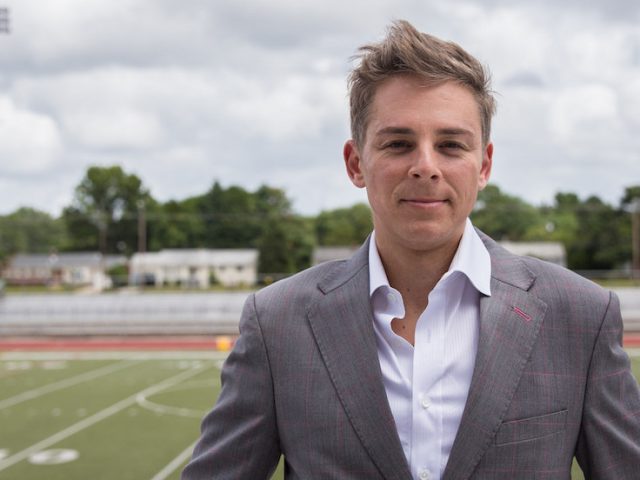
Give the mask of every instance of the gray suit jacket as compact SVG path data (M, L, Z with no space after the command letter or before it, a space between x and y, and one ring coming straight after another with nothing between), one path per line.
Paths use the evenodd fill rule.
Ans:
M443 479L568 479L574 454L588 479L640 479L640 393L621 345L622 325L617 297L566 270L531 258L513 256L482 234L492 260L491 297L480 298L480 336L475 369L461 422ZM240 337L222 369L222 390L215 408L203 419L201 436L191 461L183 473L183 479L268 479L281 453L285 455L287 479L411 479L382 382L368 291L368 256L366 243L350 260L320 265L262 290L248 298L241 320Z

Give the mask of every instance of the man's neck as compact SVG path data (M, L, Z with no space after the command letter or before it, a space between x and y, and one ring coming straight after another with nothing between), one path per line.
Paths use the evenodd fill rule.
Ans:
M430 250L416 250L387 244L383 238L376 237L376 245L390 285L402 294L406 308L423 311L427 305L427 297L444 274L448 270L457 250L462 235L460 235L455 242L450 242Z

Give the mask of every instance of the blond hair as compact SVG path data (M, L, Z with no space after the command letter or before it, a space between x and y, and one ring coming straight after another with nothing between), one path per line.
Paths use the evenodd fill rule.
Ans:
M382 42L365 45L359 48L359 54L353 58L359 59L359 63L351 72L348 79L350 96L351 134L356 144L361 147L364 143L370 108L377 88L381 82L393 76L401 74L414 74L420 76L429 84L436 84L448 81L454 81L470 89L476 99L479 109L483 144L488 144L490 138L491 120L496 108L496 103L490 88L490 74L479 61L455 43L442 40L429 34L419 32L415 27L405 20L394 21L388 30L386 38Z

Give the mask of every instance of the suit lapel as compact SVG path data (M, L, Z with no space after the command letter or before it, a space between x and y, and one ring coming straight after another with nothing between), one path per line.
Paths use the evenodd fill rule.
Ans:
M357 254L319 285L325 295L309 309L308 319L322 357L341 402L352 425L364 447L385 479L410 479L411 475L401 446L382 380L373 325L373 320L369 297L368 256L368 241Z
M485 236L481 235L489 251L492 261L491 297L482 297L480 303L480 332L477 356L468 397L456 438L453 445L443 479L466 479L470 477L495 435L509 406L538 335L547 305L528 291L535 280L535 276L518 257L511 255Z
M368 259L368 241L353 258L336 268L319 286L324 295L308 310L308 320L322 357L338 395L349 419L360 440L385 479L411 479L411 474L401 446L382 380L378 357L369 296ZM480 334L476 362L467 401L456 438L442 480L465 479L470 477L495 435L509 406L538 335L547 305L528 291L535 281L535 276L518 257L510 254L485 236L480 234L489 251L492 262L491 297L482 297L480 303Z

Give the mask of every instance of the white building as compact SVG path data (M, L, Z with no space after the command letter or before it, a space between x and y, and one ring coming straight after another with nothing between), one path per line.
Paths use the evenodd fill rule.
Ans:
M258 251L253 249L168 249L157 252L139 253L134 254L130 261L129 280L130 284L138 285L143 284L160 286L165 285L180 285L188 287L205 288L216 282L226 287L251 286L257 282Z
M519 255L535 257L540 259L566 267L567 263L566 256L566 251L564 245L559 242L519 242L501 241L499 244L512 253Z
M328 261L349 259L360 246L334 246L324 247L320 246L313 249L312 260L312 265L317 265Z
M111 287L111 279L106 273L108 269L116 265L126 265L126 257L119 255L103 255L97 252L67 252L52 254L18 254L11 258L3 273L3 277L9 285L64 285L76 287L83 286L89 286L96 290L100 290Z

